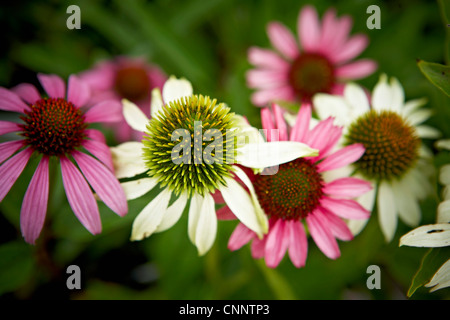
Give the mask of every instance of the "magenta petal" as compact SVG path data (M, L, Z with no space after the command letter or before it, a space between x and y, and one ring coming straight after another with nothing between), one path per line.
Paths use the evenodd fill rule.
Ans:
M324 14L322 20L320 43L319 48L320 52L326 55L334 53L333 48L330 48L330 44L332 44L336 35L337 29L340 25L336 19L336 11L333 9L328 9Z
M320 43L321 32L320 27L320 22L318 17L317 12L313 6L307 5L301 11L298 19L297 28L298 33L300 40L301 46L303 50L308 52L312 52L316 51L319 47Z
M85 133L89 139L95 140L104 144L106 144L106 140L104 135L101 131L94 129L87 129L86 128Z
M252 242L251 247L252 257L255 259L259 259L264 257L265 253L265 245L267 240L267 236L266 236L262 239L260 239L256 237Z
M4 121L0 120L0 135L3 135L8 133L20 131L21 129L18 123L8 121Z
M262 108L261 111L261 119L262 125L266 138L267 141L270 142L272 141L272 130L275 129L275 124L274 124L271 110L267 107L268 108Z
M101 223L100 216L97 203L87 182L79 170L69 159L62 157L60 160L63 183L68 201L75 215L88 231L95 235L100 233L102 228Z
M288 101L294 99L295 93L291 87L287 83L280 87L274 88L270 88L262 89L252 94L251 99L252 103L256 106L262 107L267 106L275 100L286 100Z
M341 199L335 199L327 197L323 197L320 201L321 205L326 209L332 213L340 217L347 219L356 219L354 220L363 219L368 219L370 216L370 212L363 207L357 202L353 200Z
M231 210L226 204L225 206L224 206L216 211L217 219L220 220L236 220L237 218Z
M70 75L68 82L67 100L72 103L79 108L86 104L90 97L90 90L87 84L74 75Z
M371 190L373 185L368 181L352 177L343 177L345 178L340 178L326 184L322 190L326 194L334 197L335 198L355 198Z
M319 150L319 157L322 158L322 150L326 147L331 136L330 134L332 130L333 126L334 118L329 118L319 122L309 133L307 141L305 143L312 148Z
M232 251L238 250L239 249L250 241L255 237L255 233L249 229L243 224L239 223L233 232L228 242L228 249Z
M332 62L335 53L340 51L346 42L349 36L353 23L352 17L345 15L338 18L336 18L333 22L329 21L332 34L331 38L327 39L326 43L324 38L321 42L321 52L324 53Z
M278 130L279 130L279 141L287 141L288 139L288 131L286 123L284 119L283 111L281 107L280 108L277 104L273 104L272 107L274 113L276 125Z
M338 64L343 63L352 59L358 56L367 46L369 42L368 37L362 34L358 34L350 38L343 46L340 51L336 53L333 57L333 61Z
M11 91L15 92L18 96L29 104L33 104L37 101L41 99L41 96L39 92L34 85L27 83L22 83L11 89Z
M286 70L289 68L289 64L282 58L276 53L271 50L258 48L256 47L251 47L248 51L248 59L250 63L258 67L271 70Z
M85 113L85 117L86 121L91 123L100 122L116 122L124 120L122 112L122 106L119 101L111 100L103 101L98 103L92 107Z
M29 148L27 148L10 158L6 161L0 166L0 175L1 179L0 190L0 203L9 191L20 175L24 169L29 159L32 154L32 150Z
M318 207L315 213L316 217L322 221L327 224L332 233L336 238L344 241L348 241L353 239L354 237L352 233L345 222L340 218L324 208Z
M299 54L299 50L298 45L292 32L288 29L282 24L278 22L270 22L267 28L267 31L270 41L275 49L276 49L287 58L294 60Z
M365 150L364 146L361 144L352 144L341 149L335 152L330 155L317 165L318 172L322 172L336 169L341 168L350 164L356 161L364 154Z
M312 237L316 244L319 248L328 258L332 259L336 259L340 256L340 252L338 244L331 231L327 226L326 222L321 219L321 216L317 216L315 210L313 213L309 214L306 218L308 229Z
M128 212L128 208L125 193L119 182L115 177L112 172L108 169L96 159L88 155L78 151L74 151L72 155L89 183L100 198L110 209L118 214L118 215L123 216Z
M355 80L366 77L374 72L377 68L377 64L375 61L367 59L361 59L354 62L338 67L336 71L336 77L342 79L351 80Z
M26 104L24 102L17 94L5 88L1 87L0 88L0 110L22 113L26 110L30 107Z
M20 220L21 230L26 242L34 244L40 233L44 224L47 209L49 190L49 158L45 155L41 160L31 180L24 197L21 209Z
M286 231L289 235L289 241L288 250L289 256L293 264L298 268L303 267L306 262L308 248L308 244L306 234L303 225L300 221L290 220L286 222Z
M269 268L273 268L277 267L280 262L285 254L289 243L289 235L285 231L285 221L281 219L278 219L271 228L267 237L265 248L265 258L266 264Z
M0 144L0 163L1 163L7 159L23 146L23 141L21 140L15 140L6 142Z
M55 75L38 74L37 76L42 86L45 90L50 98L65 98L65 83L62 78L56 75Z
M114 167L111 152L108 146L105 144L95 140L90 140L86 139L83 143L83 147L87 150L104 164L107 166L110 171L114 172Z
M213 198L215 203L217 204L221 204L225 203L225 201L220 191L218 189L214 192L216 193L211 194Z
M291 141L303 142L307 141L309 132L310 121L312 113L312 109L310 104L302 104L297 115L296 121L294 126L292 129L290 137Z
M287 70L274 70L254 69L250 69L246 74L247 84L249 88L257 88L264 89L268 88L279 87L288 82L288 74Z

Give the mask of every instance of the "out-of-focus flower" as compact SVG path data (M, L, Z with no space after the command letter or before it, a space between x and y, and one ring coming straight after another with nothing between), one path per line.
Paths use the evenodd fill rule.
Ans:
M443 194L443 200L438 206L436 224L424 225L412 230L400 238L400 246L404 245L416 247L445 247L450 246L450 164L445 164L440 170L439 180L444 185ZM450 286L450 258L440 267L432 278L425 286L433 288L429 291L431 292ZM438 148L442 148L450 150L450 140L441 140L436 143Z
M162 188L161 192L139 213L133 224L131 240L141 240L155 233L166 230L178 221L189 200L188 236L192 243L196 245L199 255L205 254L213 245L217 229L217 220L213 193L220 189L221 194L237 218L245 225L261 237L267 230L267 220L261 209L254 205L257 197L253 192L250 196L232 177L233 173L247 183L248 178L242 170L234 164L234 160L244 166L257 167L264 167L286 162L299 157L315 154L316 150L297 142L278 144L257 143L235 144L233 140L240 138L239 125L241 119L224 104L200 95L193 95L192 85L188 80L171 77L164 85L162 94L156 89L153 93L151 112L153 117L149 120L140 109L129 101L123 101L125 118L134 129L145 133L143 142L128 142L112 148L113 155L118 177L132 177L146 172L148 177L122 183L129 200L140 197L158 185ZM173 196L176 200L170 203Z
M250 48L248 54L249 62L257 68L247 72L247 82L249 87L258 90L250 97L255 106L266 106L271 102L277 102L286 101L290 102L309 101L318 92L337 94L342 92L343 83L365 77L373 73L378 65L372 60L368 59L352 60L363 52L369 43L366 35L360 34L349 36L353 20L349 16L337 17L335 10L331 9L326 11L321 23L314 7L308 5L301 9L297 23L298 43L294 35L282 24L278 22L269 23L267 31L271 44L277 51L255 47Z
M425 99L418 99L405 102L403 88L397 79L393 78L388 82L387 76L383 74L375 87L370 102L366 93L360 86L350 83L345 87L343 96L335 96L324 94L319 94L314 97L313 102L318 115L322 119L334 115L337 124L345 125L343 144L361 143L365 146L366 152L359 160L346 170L352 171L356 170L356 175L372 181L376 185L375 189L358 200L367 208L372 211L376 197L378 208L378 217L382 231L387 241L391 241L396 231L398 217L409 226L414 227L419 224L421 217L419 202L430 194L433 189L429 179L433 172L433 167L430 161L431 153L422 143L422 138L435 138L439 136L439 132L434 128L421 124L431 116L431 110L419 108L425 104ZM350 222L355 233L359 232L366 222Z
M22 139L0 143L0 201L3 200L26 166L31 157L40 157L39 163L24 196L20 216L22 234L27 242L34 244L42 229L46 215L49 193L49 162L51 157L55 157L59 160L65 192L72 210L83 225L93 234L101 233L101 222L98 207L91 187L105 204L120 216L124 216L128 209L124 192L114 175L111 154L102 133L97 130L88 128L90 123L119 121L121 106L117 101L106 100L86 109L84 107L89 98L89 88L75 75L69 77L67 91L65 82L59 76L38 74L38 78L48 96L41 96L36 87L30 84L21 84L10 90L0 87L0 109L23 114L19 117L23 122L0 121L0 134L17 133Z
M122 99L126 99L138 105L145 114L150 117L149 108L151 97L151 91L155 88L161 88L167 79L166 75L159 67L147 63L146 59L122 56L113 59L99 62L91 69L80 73L79 77L89 85L92 93L90 103L94 104L102 101L112 99L120 102ZM122 121L109 125L113 128L116 139L120 142L131 140L142 140L142 133L134 131L122 117Z
M269 108L262 109L262 120L263 128L268 130L267 139L273 141L270 132L274 129L278 130L280 141L297 141L319 150L319 155L300 158L280 165L277 172L273 174L257 174L251 179L258 201L269 220L269 232L261 240L255 233L242 224L238 225L231 236L228 244L229 250L237 250L251 240L252 255L255 259L264 258L268 267L276 268L287 251L292 262L297 267L304 267L307 257L308 243L304 223L309 233L322 252L331 259L340 257L340 250L336 239L347 241L354 237L343 219L367 219L371 214L353 199L371 190L371 184L362 179L347 177L326 182L326 173L350 164L358 160L364 152L363 144L354 144L335 150L334 149L342 134L342 128L335 126L332 118L319 122L310 130L311 108L309 104L302 105L299 111L296 123L289 134L280 106L273 104L274 122Z

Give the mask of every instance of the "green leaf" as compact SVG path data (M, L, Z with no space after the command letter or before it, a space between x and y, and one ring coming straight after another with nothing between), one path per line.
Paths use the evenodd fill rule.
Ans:
M440 64L421 60L418 62L418 66L427 79L438 88L443 91L446 95L450 96L450 67Z

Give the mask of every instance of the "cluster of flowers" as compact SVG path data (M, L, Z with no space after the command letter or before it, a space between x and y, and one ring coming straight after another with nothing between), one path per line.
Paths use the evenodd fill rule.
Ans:
M341 255L337 240L350 241L361 231L375 209L386 241L391 241L395 234L398 218L411 227L417 227L421 219L420 201L432 192L432 152L422 143L422 139L438 139L438 130L422 124L431 116L424 99L405 101L403 88L398 81L383 74L371 92L352 81L371 75L377 68L376 62L368 59L353 60L368 46L368 38L364 34L350 35L352 20L349 16L337 17L333 9L326 11L321 21L313 6L305 6L300 13L297 26L298 38L282 24L272 21L266 31L274 50L253 47L248 50L248 61L256 67L247 73L248 86L254 90L251 102L261 109L262 130L252 127L244 116L234 114L226 104L194 92L191 83L183 78L167 77L161 70L140 60L123 57L102 63L87 71L69 77L67 85L58 75L37 74L46 95L30 84L22 84L10 89L0 88L0 110L20 113L22 122L0 121L0 134L18 133L11 140L0 144L0 201L4 198L32 158L38 158L38 164L24 197L20 214L21 230L26 242L34 244L43 228L49 196L49 166L51 157L59 161L67 200L80 222L94 235L102 231L97 199L101 200L113 211L123 217L128 211L127 201L143 196L156 187L160 191L134 219L131 240L140 240L174 226L188 205L188 237L202 255L209 251L215 240L218 220L237 219L239 223L229 239L228 248L235 251L250 242L253 258L264 258L268 267L276 268L287 252L295 267L304 267L307 257L309 235L328 258L335 259ZM437 225L419 227L401 238L401 244L415 246L444 246L449 244L450 194L447 187L438 214ZM113 129L120 144L108 147L102 131L90 127L90 123L108 123ZM450 265L448 261L430 283L435 289L450 285L448 278ZM441 170L441 183L450 185L449 164ZM441 140L438 145L450 149L449 140Z

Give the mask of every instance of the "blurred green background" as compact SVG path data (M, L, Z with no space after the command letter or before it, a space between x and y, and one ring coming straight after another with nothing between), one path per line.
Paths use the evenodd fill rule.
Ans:
M364 32L370 37L370 45L361 56L377 60L379 67L378 72L358 82L372 90L381 72L397 77L404 86L407 99L426 97L435 114L428 122L442 131L445 138L450 136L450 109L449 98L427 81L417 66L417 59L446 64L450 61L449 33L450 1L408 0L377 1L373 0L332 1L328 0L301 1L279 0L189 0L129 1L111 0L55 1L22 1L2 3L0 10L1 42L4 48L0 53L0 86L9 88L22 82L37 83L36 72L55 73L63 77L88 69L97 61L119 55L146 56L149 62L159 65L167 74L186 77L193 83L194 91L214 97L226 103L236 112L246 115L253 125L260 127L259 110L252 106L249 99L251 91L245 86L245 73L250 67L246 54L250 46L270 47L265 28L268 21L279 20L294 31L299 11L304 4L311 3L316 7L321 17L328 7L335 7L339 15L348 14L354 18L352 33ZM268 269L263 261L251 259L249 245L233 253L226 249L228 238L236 225L236 221L220 221L215 245L205 256L199 257L187 234L187 211L173 228L140 242L129 242L132 221L153 195L130 201L128 215L121 219L100 203L103 226L102 235L93 236L85 230L75 217L67 203L59 175L51 198L44 230L35 246L25 244L20 233L19 220L20 205L36 163L31 163L0 205L0 299L344 299L450 299L450 288L431 293L422 285L450 255L449 249L432 250L424 261L428 248L398 247L398 239L410 229L400 221L394 240L389 244L384 242L375 213L365 229L352 242L339 242L342 255L335 261L327 259L311 240L306 266L297 270L286 256L277 269ZM421 224L434 223L441 186L436 182L436 194L422 203L423 213ZM68 290L66 285L68 265L79 265L82 273L81 290ZM381 29L368 30L366 26L367 7L374 4L381 8ZM73 3L81 8L81 29L68 30L66 8ZM381 269L381 289L369 290L366 285L369 265L378 265ZM433 141L427 141L436 156L435 161L437 168L450 161L450 153L440 152L433 147Z

